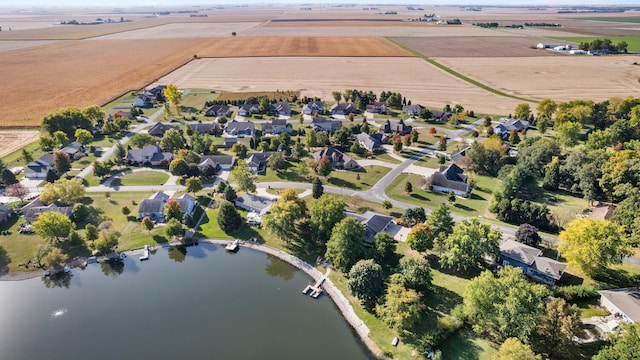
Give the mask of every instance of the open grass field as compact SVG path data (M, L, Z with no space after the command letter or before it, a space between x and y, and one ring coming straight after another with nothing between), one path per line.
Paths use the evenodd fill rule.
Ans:
M4 157L21 149L27 144L31 143L37 140L40 134L39 131L33 130L0 130L0 144L3 144L0 147L0 158ZM5 159L10 162L14 159ZM20 151L18 157L20 157Z
M534 48L537 43L548 41L542 38L515 36L477 36L455 37L412 37L395 37L393 40L416 51L425 56L430 57L528 57L557 56L562 55L556 52L546 51ZM491 52L486 50L491 48Z
M640 37L636 36L618 36L612 37L606 36L600 36L596 37L554 37L556 39L573 43L590 42L597 39L602 39L606 38L611 40L615 44L625 41L628 45L628 50L631 52L640 52Z
M347 88L366 89L378 93L389 88L392 83L393 88L414 103L447 104L464 104L465 108L477 112L506 114L511 112L520 101L496 95L468 83L445 72L418 58L408 57L308 57L267 57L202 59L192 62L185 66L158 80L157 84L175 83L181 88L207 88L235 92L273 91L274 89L299 90L302 96L316 96L326 99L332 99L331 92ZM311 82L308 75L309 69L323 76L315 76Z
M599 101L614 97L627 97L637 93L640 88L638 81L640 74L640 67L632 64L640 61L640 56L555 56L546 58L516 57L509 58L507 62L501 58L488 57L480 58L465 58L461 57L439 58L434 60L448 67L502 92L539 100L546 98L550 98L556 101L567 101L577 99L590 99Z

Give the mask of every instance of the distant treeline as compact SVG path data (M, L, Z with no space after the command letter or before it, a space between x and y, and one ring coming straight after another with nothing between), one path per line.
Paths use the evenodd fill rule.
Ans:
M505 28L523 28L524 26L535 27L560 27L561 25L562 24L554 23L524 23L524 25L515 24L507 25L502 26ZM500 24L496 22L489 22L485 23L475 23L472 25L484 28L496 28L500 27Z
M628 45L626 41L622 41L617 44L613 44L613 43L610 39L604 38L606 39L596 39L590 42L584 42L579 44L579 49L586 51L593 51L597 53L628 53Z

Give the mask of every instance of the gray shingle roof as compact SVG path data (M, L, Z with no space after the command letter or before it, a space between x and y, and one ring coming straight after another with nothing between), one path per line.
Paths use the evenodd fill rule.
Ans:
M513 240L507 240L500 245L500 251L503 256L510 258L529 265L532 265L536 257L540 256L542 253L542 251L536 248L518 242Z
M167 130L173 129L178 130L179 128L178 126L160 123L155 123L148 131L149 135L155 136L158 137L162 137Z
M454 190L468 192L469 190L469 186L466 182L466 176L462 173L465 171L455 164L452 164L448 166L441 166L439 171L432 175L432 185L444 187Z
M218 124L214 122L210 122L212 123L200 123L190 124L191 129L195 132L197 132L203 134L212 134L216 132L218 128Z
M608 300L627 316L628 318L637 323L640 323L640 292L638 287L633 287L629 288L624 288L598 291L602 296Z

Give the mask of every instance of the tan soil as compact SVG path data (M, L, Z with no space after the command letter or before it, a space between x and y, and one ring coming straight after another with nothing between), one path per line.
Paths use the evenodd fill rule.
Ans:
M33 142L37 140L39 136L39 131L31 130L0 130L0 144L2 144L0 147L0 158L12 153L20 149L26 145Z

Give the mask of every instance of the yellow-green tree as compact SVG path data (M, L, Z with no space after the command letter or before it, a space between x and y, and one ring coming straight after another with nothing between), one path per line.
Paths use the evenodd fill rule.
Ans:
M265 215L263 221L266 228L272 231L283 240L289 241L298 237L295 225L297 220L306 216L306 204L303 200L299 198L295 189L289 188L282 191L280 197L272 206L269 214Z
M64 264L68 259L68 255L64 254L61 249L57 248L53 248L44 258L44 262L50 267L52 267Z
M398 332L410 331L420 320L423 311L426 307L422 302L420 293L415 290L406 288L403 284L396 282L392 282L388 287L386 292L384 305L376 305L376 313L382 318L385 323Z
M80 179L60 179L52 183L46 184L40 195L40 200L46 204L49 204L57 201L65 205L70 205L76 203L85 196L85 187Z
M182 94L178 89L178 87L174 84L168 84L166 88L163 91L164 95L168 102L172 104L176 109L177 114L180 115L180 106L182 98Z
M577 266L586 273L590 275L594 274L607 268L609 265L622 263L624 257L631 255L631 246L621 226L617 224L604 220L587 218L580 218L572 221L567 225L566 229L559 234L560 243L558 249L571 265Z
M516 119L526 119L528 118L531 111L530 106L528 103L521 103L516 106L516 107L514 111L514 115Z
M34 232L40 236L48 240L52 240L59 241L63 238L68 237L71 230L75 229L75 224L71 221L69 217L61 213L54 211L49 211L39 215L36 221L32 225Z
M541 357L539 355L535 355L529 346L521 342L516 338L508 338L500 347L498 353L494 359L495 360L541 360Z

